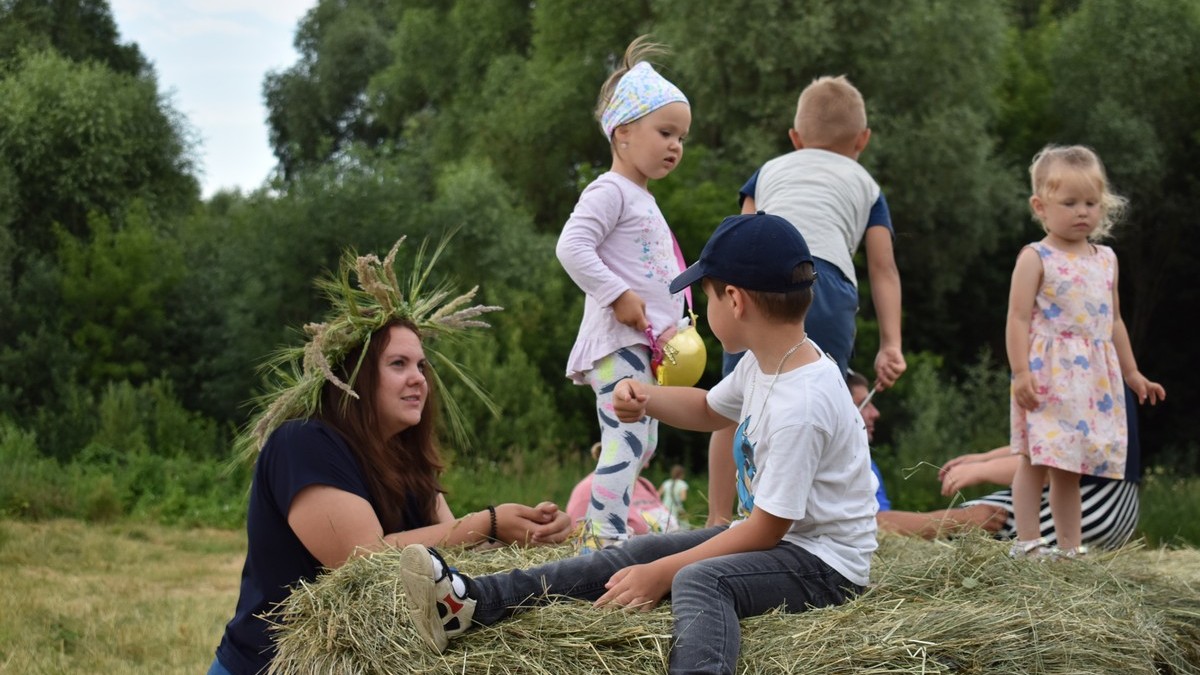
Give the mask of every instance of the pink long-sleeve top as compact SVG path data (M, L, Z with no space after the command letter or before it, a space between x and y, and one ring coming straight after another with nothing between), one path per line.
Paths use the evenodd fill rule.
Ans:
M568 360L566 375L578 384L585 384L584 374L599 360L623 347L649 344L646 335L616 320L611 304L628 289L634 290L646 303L646 314L656 336L674 326L683 315L683 294L670 295L668 288L670 281L682 271L675 249L673 236L654 198L647 190L611 170L601 175L584 189L557 241L556 255L571 278L586 294L584 310L577 337Z

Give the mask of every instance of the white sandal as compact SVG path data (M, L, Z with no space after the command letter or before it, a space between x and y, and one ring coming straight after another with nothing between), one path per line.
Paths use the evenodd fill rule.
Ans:
M1052 546L1047 538L1042 537L1032 540L1014 540L1010 548L1009 555L1011 558L1018 559L1028 558L1039 559L1056 558L1060 552L1056 547Z

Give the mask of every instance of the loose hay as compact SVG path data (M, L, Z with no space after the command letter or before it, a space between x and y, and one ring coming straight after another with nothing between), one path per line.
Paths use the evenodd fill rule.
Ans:
M1137 545L1075 561L1040 563L1008 559L1007 545L979 536L934 542L882 534L868 592L846 605L796 614L776 612L742 621L741 671L756 673L1179 673L1200 673L1200 550L1147 550ZM666 605L647 613L594 610L584 602L559 601L456 639L444 655L432 654L409 625L399 574L399 550L362 557L296 590L275 615L278 653L270 672L279 675L318 673L518 673L525 675L666 672L672 618ZM447 557L465 573L475 575L532 565L572 554L569 547L527 550L512 548L488 552L450 551Z

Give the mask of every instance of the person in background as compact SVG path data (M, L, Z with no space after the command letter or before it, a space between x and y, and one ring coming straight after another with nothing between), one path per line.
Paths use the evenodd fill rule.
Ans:
M685 470L681 464L676 464L671 467L670 477L662 482L657 491L659 498L670 512L675 523L681 523L685 517L685 506L688 490L688 483L684 480Z
M1136 408L1127 405L1128 447L1124 477L1120 479L1081 475L1081 540L1084 545L1105 549L1115 549L1127 543L1135 533L1140 513L1139 487L1142 467ZM924 512L884 509L876 515L880 531L929 539L951 536L975 530L983 530L999 539L1011 541L1016 535L1012 489L1005 488L950 508ZM942 495L951 496L971 487L988 484L1010 486L1020 461L1007 444L986 452L964 454L950 460L941 467L938 474ZM1057 534L1049 499L1050 489L1048 485L1042 487L1039 514L1039 534L1051 547L1057 544ZM1126 397L1133 397L1133 393L1126 390Z
M880 418L880 412L868 398L871 388L869 380L861 374L854 371L846 371L846 382L855 404L858 408L866 430L869 442L873 441L875 422ZM882 474L875 460L871 458L871 468L878 482L878 487L876 491L876 499L880 512L890 510L891 506L885 487Z
M643 36L630 43L619 66L602 86L596 115L611 151L612 167L585 187L558 238L555 254L567 273L585 295L584 312L567 365L566 376L577 384L590 386L595 394L602 449L596 468L580 550L582 554L626 539L630 495L639 474L653 456L657 443L657 423L647 418L629 423L619 421L612 412L612 391L617 381L630 377L646 383L654 382L654 355L673 335L684 310L684 297L668 292L669 281L685 267L679 247L647 184L666 177L679 165L691 123L691 107L681 90L656 72L647 59L663 50Z
M631 492L627 521L629 535L634 536L658 532L669 532L679 528L679 523L660 499L652 483L643 476L639 475ZM566 512L576 526L580 526L586 518L592 491L592 483L595 473L589 473L574 486L567 503ZM594 462L599 459L600 443L596 442L591 449L591 456Z
M877 388L891 387L907 368L901 345L901 281L893 250L894 230L887 203L878 184L857 160L871 139L864 100L858 89L843 76L815 78L800 94L793 123L787 134L795 150L767 161L740 189L742 214L760 211L780 216L797 227L812 249L817 272L814 300L807 322L812 339L833 357L842 373L847 372L854 347L859 299L858 284L853 257L864 240L873 304L880 331L880 345L874 363ZM733 430L726 429L715 432L710 439L709 524L727 521L733 505L731 479L733 468L727 464ZM726 353L723 362L723 375L731 371L739 355Z
M235 614L224 629L209 675L256 675L267 671L275 652L267 614L296 587L358 555L419 542L432 545L551 544L563 542L570 534L570 519L552 503L495 505L457 518L451 510L439 479L444 467L435 432L438 386L426 355L425 340L484 324L473 317L496 307L472 306L438 317L437 310L469 304L470 293L446 303L423 303L419 287L402 291L393 284L399 276L392 268L399 241L387 258L345 256L339 278L324 285L336 307L324 323L305 326L311 340L303 347L285 350L269 362L292 376L273 393L237 444L256 460L247 514L248 545ZM361 291L350 288L350 273L357 269Z

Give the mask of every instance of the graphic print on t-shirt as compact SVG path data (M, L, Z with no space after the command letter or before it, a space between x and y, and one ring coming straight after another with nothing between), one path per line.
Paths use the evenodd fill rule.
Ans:
M747 416L738 427L735 433L733 446L735 465L737 469L737 488L739 499L739 516L748 517L752 511L754 499L751 488L752 482L756 474L756 467L754 457L754 447L747 435L747 427L752 417Z

